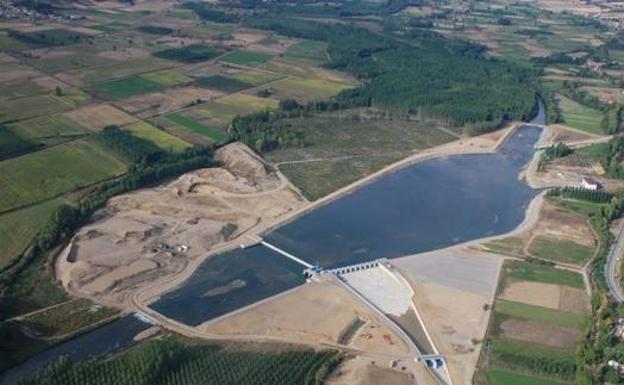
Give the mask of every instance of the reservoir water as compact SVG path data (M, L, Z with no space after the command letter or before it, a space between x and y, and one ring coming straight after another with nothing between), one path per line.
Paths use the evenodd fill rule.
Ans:
M528 124L518 130L493 154L451 156L423 161L393 172L297 219L263 236L266 240L304 260L327 268L382 257L391 258L440 248L467 241L510 231L523 221L528 204L538 193L519 179L519 174L534 154L534 146L542 130ZM206 259L189 279L150 306L169 317L191 325L196 325L301 284L303 267L261 246L245 249L238 249ZM132 317L126 317L56 346L30 359L23 364L4 373L0 382L13 383L18 376L30 376L58 356L67 355L76 360L97 357L133 345L133 336L151 326ZM544 124L544 108L540 101L540 111L533 123Z
M310 263L328 268L365 261L381 257L392 258L436 249L467 241L509 232L523 221L527 206L540 191L532 189L519 179L520 172L533 156L534 146L541 133L541 128L527 124L520 128L506 140L496 153L452 156L422 161L387 175L303 216L263 236L266 240L284 250ZM206 260L193 276L176 289L166 294L150 307L169 317L191 325L196 325L302 283L302 267L262 246L245 249L237 249ZM229 287L221 295L206 296L205 292L215 287ZM540 108L540 113L534 122L543 125L543 112ZM235 287L227 282L246 282Z

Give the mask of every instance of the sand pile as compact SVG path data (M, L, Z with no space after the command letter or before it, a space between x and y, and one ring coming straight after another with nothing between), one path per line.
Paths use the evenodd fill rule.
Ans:
M57 262L57 274L66 288L78 295L87 296L112 305L123 306L124 300L137 288L180 272L192 261L205 256L217 247L234 240L244 234L261 229L263 225L303 206L305 202L286 182L264 165L254 153L243 145L237 143L222 147L215 155L222 167L197 170L183 175L168 184L121 195L110 200L105 208L95 214L96 221L80 230Z

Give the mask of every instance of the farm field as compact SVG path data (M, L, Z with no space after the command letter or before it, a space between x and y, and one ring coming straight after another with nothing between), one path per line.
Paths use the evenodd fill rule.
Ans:
M85 299L75 299L56 307L30 316L23 319L23 324L47 337L61 337L75 332L90 325L112 317L119 313L118 311L95 304L89 300Z
M575 349L582 337L582 332L587 321L588 310L587 299L580 273L556 269L543 263L533 262L507 261L504 265L499 292L496 299L490 328L488 333L490 354L488 366L481 372L489 381L493 385L513 383L524 384L544 383L567 384L574 380L576 373Z
M164 131L157 128L146 122L139 122L125 127L123 128L129 131L135 136L149 141L161 148L165 150L180 151L190 147L190 144Z
M5 267L20 253L24 250L52 213L64 200L57 198L19 210L0 215L0 246L0 269Z
M265 71L257 69L248 70L236 73L232 76L233 78L243 82L252 84L256 86L277 80L285 77L285 75L268 71Z
M219 91L228 92L237 92L248 88L253 87L253 84L245 82L240 80L219 75L214 75L212 76L199 78L197 81L197 84L203 87L214 89Z
M11 129L5 126L0 126L0 159L1 159L17 155L26 152L35 148L35 144L23 137L17 134Z
M250 51L240 50L238 51L234 51L225 55L219 58L222 61L228 63L246 66L252 66L261 64L271 59L273 56L267 53Z
M34 96L6 101L0 104L0 122L4 122L20 120L38 116L51 114L68 110L76 106L79 101L87 100L81 96L76 99L69 96L39 95Z
M103 373L107 373L109 379L124 379L123 384L134 385L165 383L175 385L187 383L190 377L197 383L213 383L223 385L253 385L262 384L283 385L295 383L300 384L313 383L307 379L317 378L322 379L327 375L329 366L337 361L339 355L333 351L315 351L304 349L291 351L278 349L261 352L253 350L253 346L246 347L209 345L186 340L176 337L168 337L164 339L145 342L121 355L105 361L64 365L59 376L46 376L24 382L24 385L37 385L41 384L58 385L83 379L91 383ZM151 368L148 372L135 371L143 362ZM169 364L162 360L162 356L167 356Z
M560 385L567 384L564 382L559 382L547 379L515 373L497 369L487 369L486 372L489 379L493 385Z
M141 75L141 78L143 78L157 83L164 87L168 87L188 83L194 80L183 73L175 70L163 70Z
M290 78L271 83L270 88L276 90L276 93L282 98L292 98L303 101L323 99L336 94L345 89L352 88L350 85L319 79L299 78Z
M297 59L301 59L310 60L317 63L324 62L326 59L327 44L323 42L317 41L305 40L307 41L302 41L288 48L284 55L286 57Z
M208 137L216 142L225 142L228 138L226 134L219 130L214 128L209 127L197 122L192 119L179 114L174 114L167 117L171 121L188 129L201 134Z
M157 91L162 89L162 84L144 77L131 77L131 78L116 80L96 85L95 89L103 94L110 99L117 100L127 98L133 96Z
M565 285L577 288L584 288L584 284L582 278L579 274L569 271L554 268L544 264L534 263L510 262L505 268L505 278L511 280L520 280L547 283L551 283Z
M25 138L35 141L46 142L46 139L52 139L62 137L72 137L80 135L88 134L89 130L60 114L55 114L26 120L22 120L8 125L14 132Z
M559 95L558 97L559 103L559 107L561 110L564 124L590 133L599 135L603 134L600 124L602 119L602 115L600 111L584 106L563 96Z
M16 158L0 162L0 212L32 204L102 180L122 174L127 166L98 145L88 140L81 140L75 142L58 146Z
M593 255L594 249L568 240L561 240L554 238L542 236L538 236L532 241L529 248L529 252L533 255L540 258L553 261L581 265L588 261Z
M437 128L437 122L420 122L399 120L371 119L358 121L358 111L340 116L319 114L316 118L299 121L295 119L286 121L297 130L305 134L305 146L301 148L280 149L266 153L265 157L279 167L302 191L310 199L317 199L347 184L406 156L415 150L420 150L454 140L453 136ZM363 117L367 113L362 111Z

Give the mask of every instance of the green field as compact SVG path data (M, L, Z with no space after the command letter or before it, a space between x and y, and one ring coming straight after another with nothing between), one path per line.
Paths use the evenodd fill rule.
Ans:
M492 385L562 385L567 384L564 382L559 382L547 379L535 377L517 373L509 372L504 370L488 368L489 369L485 369L486 374Z
M316 62L322 62L326 61L327 57L327 43L319 41L306 40L296 44L288 48L284 54L284 56L290 58L310 60Z
M558 200L553 200L557 206L569 211L583 215L588 218L592 215L594 215L600 211L601 207L604 207L604 204L582 201L566 199L556 199Z
M601 128L602 113L600 111L587 107L567 98L563 96L559 96L559 107L561 110L564 124L587 132L600 135L604 134Z
M79 53L57 56L40 58L36 57L27 59L27 62L34 67L46 73L53 73L63 71L63 72L88 67L112 65L118 64L119 62L105 57L90 53Z
M585 317L578 314L554 310L537 306L530 305L522 303L498 299L496 303L495 308L496 312L514 317L538 321L564 327L581 329L585 323Z
M299 187L309 199L317 199L410 154L415 150L420 150L454 140L456 138L438 128L435 122L419 122L396 119L392 120L380 119L359 119L357 111L334 114L323 114L307 119L290 119L285 121L295 130L304 133L305 147L279 149L263 154L271 163L298 161L308 159L326 159L326 161L281 164L279 167L295 185Z
M252 84L256 86L260 85L280 79L286 76L268 71L256 70L254 69L240 72L232 76L233 78L243 82Z
M484 244L488 249L494 252L506 255L517 256L522 256L524 253L524 241L522 238L514 237L506 237L508 238L496 239L488 242Z
M26 152L35 148L36 144L21 136L17 134L11 129L5 126L0 126L0 159L6 158L12 156Z
M207 88L225 92L229 93L233 92L237 92L245 89L253 87L253 84L245 82L240 80L219 75L211 75L213 76L202 77L196 80L197 85Z
M505 278L546 283L560 284L582 289L585 287L582 276L578 273L570 271L558 269L547 265L534 262L509 261L505 266Z
M265 98L244 94L232 94L215 100L215 103L233 107L240 107L249 113L272 109L277 109L279 102L274 99Z
M10 100L0 103L0 122L13 121L65 111L70 109L76 106L77 102L88 99L85 94L76 94L74 95L67 95L59 97L54 95L40 95L29 97Z
M193 79L189 77L182 73L175 70L163 70L141 75L140 77L159 84L164 87L169 87L177 85L191 82Z
M0 101L2 97L3 98L11 99L23 97L34 96L40 94L47 93L50 91L38 85L34 80L28 79L20 79L18 80L4 83L2 88L0 88Z
M39 230L42 224L45 223L51 214L64 200L57 198L19 210L0 215L0 269L4 268L8 264L25 249Z
M221 131L217 129L206 126L194 120L179 114L173 114L166 117L175 123L195 132L199 133L212 139L217 142L226 142L228 139L227 135Z
M593 248L585 246L569 240L561 240L545 236L538 236L533 239L528 250L532 255L543 259L574 264L581 265L588 261L592 256L594 251Z
M135 136L151 142L164 150L181 151L192 146L190 144L164 131L157 128L146 122L140 122L124 127L124 129L130 131Z
M94 87L97 91L102 93L107 97L111 99L116 100L127 98L133 96L157 91L162 89L163 87L160 83L143 77L136 76L130 78L111 81L99 84Z
M171 67L171 62L155 58L141 58L123 62L115 61L109 64L92 66L71 71L68 72L68 75L77 77L81 79L89 85L93 85L117 79L127 78L137 74L152 72L169 67Z
M39 202L93 183L124 173L126 169L126 165L111 155L103 148L87 140L82 140L53 147L34 153L0 162L0 212Z
M70 137L87 134L90 132L87 129L60 114L52 115L20 121L9 125L13 131L19 135L34 141L41 141L49 138Z
M282 98L292 98L300 100L313 100L324 99L337 94L341 91L353 87L346 84L329 81L321 79L301 78L287 78L271 84L271 88L275 89Z
M79 299L71 301L59 306L30 316L23 319L23 323L30 328L47 337L61 337L75 332L81 329L118 314L118 311L103 307L92 302L86 299Z
M252 66L261 64L271 59L272 55L267 53L242 50L237 50L239 51L234 51L225 55L220 58L221 61L233 64L244 65Z
M576 358L573 352L562 351L538 345L522 342L515 340L491 340L491 353L490 368L494 367L509 371L534 375L564 381L569 381L574 379L576 371Z
M31 46L25 42L7 36L6 32L2 31L0 34L0 51L11 50L21 50L31 48Z

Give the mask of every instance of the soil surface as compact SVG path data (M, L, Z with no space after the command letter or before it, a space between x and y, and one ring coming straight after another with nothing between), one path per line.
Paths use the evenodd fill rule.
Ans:
M112 198L105 208L94 214L94 222L79 231L57 262L57 275L69 291L80 296L86 296L116 307L123 307L126 297L139 288L182 271L189 263L207 255L216 247L235 240L264 223L275 219L305 205L305 200L281 177L268 169L248 148L240 144L231 144L217 151L216 158L223 166L190 172L163 186L135 191Z

